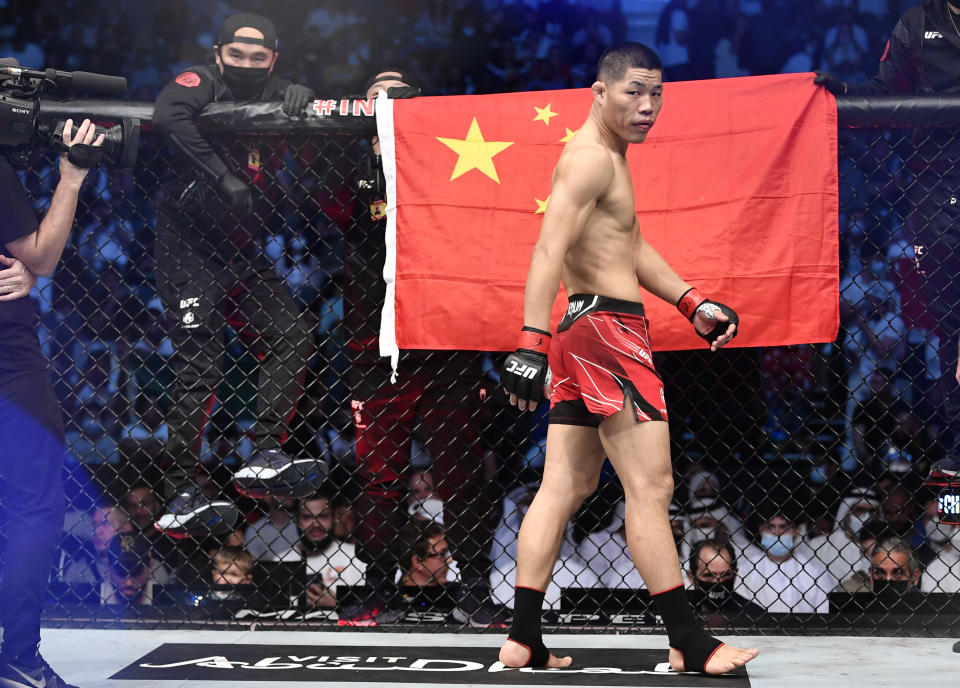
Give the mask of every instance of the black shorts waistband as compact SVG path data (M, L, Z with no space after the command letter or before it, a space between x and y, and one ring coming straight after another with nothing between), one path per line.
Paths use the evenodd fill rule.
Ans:
M558 327L558 332L564 331L581 317L588 314L602 311L641 316L645 315L643 304L639 302L630 301L589 294L575 294L570 296L567 310Z

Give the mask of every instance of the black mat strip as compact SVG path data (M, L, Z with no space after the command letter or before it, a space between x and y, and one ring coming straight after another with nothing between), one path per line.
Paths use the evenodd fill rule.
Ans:
M717 686L728 688L749 688L750 682L745 668L721 677L706 677L690 674L677 674L669 669L666 650L575 648L554 648L554 654L573 656L574 666L567 669L507 669L498 662L496 648L388 646L305 646L185 643L181 644L164 644L111 677L124 680L182 680L307 682L466 683L496 686L510 684L555 686L585 685L694 688Z

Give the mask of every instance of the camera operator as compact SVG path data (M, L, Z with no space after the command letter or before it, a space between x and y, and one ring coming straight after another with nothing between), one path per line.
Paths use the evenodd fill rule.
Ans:
M0 588L0 614L4 631L0 662L0 684L7 686L70 688L39 655L41 609L64 520L65 500L62 473L64 457L64 432L60 406L55 396L37 334L39 315L36 303L3 276L13 268L0 271L0 439L0 472L6 485L4 495L6 544ZM45 216L39 223L15 171L5 156L0 156L0 207L5 215L0 225L0 265L17 266L10 259L18 260L32 275L49 275L57 265L71 229L81 187L88 170L71 163L66 152L59 159L60 178ZM103 135L94 140L94 125L87 119L74 132L72 120L67 120L63 133L63 145L101 146ZM19 293L22 298L6 298Z
M260 361L255 433L256 456L234 475L235 485L249 496L298 496L305 483L322 482L324 467L310 459L293 460L280 450L290 417L300 396L311 342L308 327L263 248L263 227L274 206L266 196L280 187L275 175L281 154L265 151L262 140L254 142L237 137L210 139L201 134L193 120L210 103L240 101L282 101L287 116L299 116L314 98L312 90L279 78L273 71L279 56L276 28L268 18L248 13L229 15L222 26L210 62L188 68L162 89L154 109L154 126L174 153L163 200L159 207L155 247L157 286L167 311L174 354L170 362L176 377L166 450L173 467L167 472L168 510L155 524L159 531L179 537L230 528L240 515L231 500L208 500L192 480L200 463L199 450L214 396L221 381L225 348L223 331L229 321Z

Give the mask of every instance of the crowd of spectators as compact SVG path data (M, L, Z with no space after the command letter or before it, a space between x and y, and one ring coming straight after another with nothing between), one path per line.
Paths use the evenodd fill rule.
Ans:
M851 487L838 506L831 526L818 536L806 510L801 488L782 490L783 500L768 494L741 518L722 503L720 489L692 501L687 509L671 504L671 523L688 587L704 617L716 624L759 619L763 613L821 614L830 611L830 593L865 593L895 604L907 593L951 593L960 591L960 527L939 522L935 497L928 494L921 510L910 508L912 496L886 477L871 488ZM264 514L226 536L181 547L158 535L151 526L159 507L158 496L143 482L128 489L120 502L100 501L74 519L57 564L55 595L114 605L156 603L155 588L165 591L166 600L182 599L172 592L184 587L223 595L212 599L224 601L239 588L256 588L255 567L277 562L293 565L287 599L308 609L334 610L342 590L363 586L366 566L357 556L355 531L358 516L347 493L324 490L301 500L267 500ZM577 540L573 521L589 519L583 512L571 521L546 597L547 608L558 609L565 588L646 589L645 583L633 566L624 533L623 500L599 517L600 527ZM396 581L409 596L409 588L440 588L460 582L442 521L442 510L432 516L414 508L408 523L398 531ZM535 485L528 483L516 488L503 500L490 580L495 601L510 607L516 570L516 531ZM688 475L681 492L699 479Z
M707 442L680 400L674 426L678 492L670 517L690 588L704 592L703 611L822 613L828 609L828 593L903 589L942 592L960 591L960 529L938 523L935 501L921 486L924 468L939 455L937 330L919 302L904 190L911 180L903 162L910 144L887 131L867 137L841 134L841 333L835 343L718 354L711 366L735 365L733 374L757 381L752 400L714 442ZM92 585L101 602L151 603L153 585L248 585L263 561L303 565L303 598L310 607L335 607L338 585L362 585L365 567L355 556L353 432L343 377L347 366L340 330L344 223L351 222L352 201L334 180L349 176L350 149L331 162L306 144L298 157L285 154L285 197L265 224L270 235L264 246L302 309L314 312L316 350L287 448L293 453L327 459L335 468L329 491L304 500L240 500L248 520L230 539L191 546L155 536L151 524L163 507L159 493L172 375L164 363L172 350L153 280L152 236L165 160L156 139L145 134L135 171L91 173L64 262L52 278L40 282L43 339L68 422L72 513L56 579L69 586ZM28 65L124 74L132 100L148 101L184 67L206 60L221 20L235 10L261 11L276 20L281 40L279 72L329 97L356 93L372 66L402 64L429 96L583 87L593 82L596 59L607 44L631 37L620 2L453 0L332 3L285 2L281 12L263 2L122 3L116 0L0 1L0 52ZM903 3L764 0L669 0L654 35L669 81L824 69L854 82L869 77ZM491 583L495 600L511 603L519 523L535 491L542 454L542 418L517 418L494 395L484 441L489 482L499 504ZM616 482L606 477L600 495L571 521L546 601L556 608L563 587L644 588L629 558ZM231 494L227 476L251 454L252 385L257 361L240 346L228 346L227 375L204 442L202 486L210 495ZM456 582L427 450L415 442L409 479L409 526L400 533L399 582L422 585ZM39 207L48 203L55 175L39 150L22 180ZM695 355L665 354L659 360L669 380L673 369L704 365ZM770 503L762 475L790 489L789 506ZM725 441L730 431L751 439L744 446ZM484 366L495 385L492 354Z

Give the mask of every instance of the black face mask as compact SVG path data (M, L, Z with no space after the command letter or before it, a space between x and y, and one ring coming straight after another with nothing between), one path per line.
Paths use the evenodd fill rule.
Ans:
M734 592L734 579L723 581L710 581L712 582L697 581L697 585L703 592L710 603L716 606L720 606L732 599Z
M878 595L902 595L911 589L910 580L879 580L875 579L873 582L873 591Z
M224 82L237 99L249 99L258 96L262 93L270 75L270 68L261 68L239 67L221 62L222 70L222 77Z

